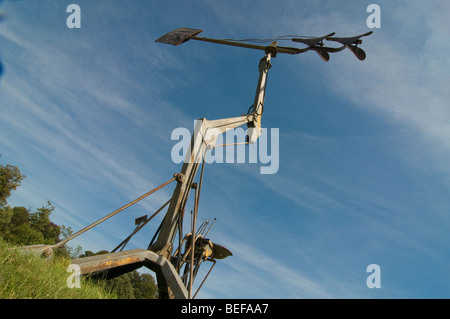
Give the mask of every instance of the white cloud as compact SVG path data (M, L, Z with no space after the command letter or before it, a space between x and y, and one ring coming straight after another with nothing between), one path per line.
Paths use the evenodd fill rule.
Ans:
M412 7L400 7L395 10L403 10L399 18L407 19L398 21L396 26L387 26L375 31L373 35L363 40L362 47L366 50L368 55L367 60L361 63L355 60L340 58L330 67L326 69L328 81L338 94L351 100L355 106L363 108L388 120L397 125L411 128L422 134L424 140L419 143L438 143L439 147L424 145L425 150L435 155L447 157L450 152L450 110L448 106L450 101L448 90L450 83L447 73L450 68L450 63L443 53L449 50L449 44L441 39L442 28L448 29L449 25L447 17L450 13L447 4L439 10L426 11L419 15L414 23L420 23L421 29L431 31L414 35L414 43L406 43L395 33L403 31L402 24L410 24L411 15L407 12L418 12ZM415 33L417 27L409 31Z

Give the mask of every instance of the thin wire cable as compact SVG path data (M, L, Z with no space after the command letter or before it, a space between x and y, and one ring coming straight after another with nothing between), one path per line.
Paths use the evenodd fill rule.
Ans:
M169 204L172 199L173 198L171 198L150 217L144 222L137 226L135 230L133 231L131 235L130 235L121 243L115 248L110 252L115 252L120 246L122 251L125 246L126 246L130 239L148 223L160 212Z
M306 38L310 39L315 37L310 36L296 35L282 35L280 36L271 38L263 39L254 38L240 39L222 39L228 41L243 42L247 42L264 43L276 41L291 41L293 37L294 38Z
M169 184L173 181L177 179L175 177L164 183L150 191L134 200L118 209L88 226L82 229L76 233L52 246L52 248L58 248L64 245L69 241L87 231L94 227L113 216L127 208L133 205L139 201L152 194L158 190Z

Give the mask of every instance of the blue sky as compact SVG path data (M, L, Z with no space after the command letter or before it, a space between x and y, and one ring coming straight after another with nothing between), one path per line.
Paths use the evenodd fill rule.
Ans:
M56 207L52 219L77 231L171 178L182 166L171 161L172 131L180 126L191 129L196 118L217 119L238 116L247 111L253 100L262 52L191 41L178 47L153 42L160 36L179 27L203 28L203 36L222 38L267 38L287 34L317 36L335 32L337 36L350 36L368 32L366 7L373 2L381 7L381 27L362 42L368 59L359 62L348 50L333 55L327 64L311 51L297 56L278 55L271 63L262 127L279 129L279 170L274 174L260 174L261 163L214 163L206 166L198 219L218 218L209 235L212 240L229 248L234 255L218 263L197 297L203 298L450 298L450 238L448 234L450 223L450 109L448 43L450 4L444 1L221 1L121 1L2 1L0 9L5 17L0 24L0 57L4 68L0 80L0 163L16 165L27 176L8 204L37 208L49 201ZM112 249L134 229L134 218L152 213L169 199L174 186L168 187L74 240L86 250ZM157 219L138 234L127 248L146 248L161 219ZM66 7L73 2L81 7L81 29L66 28ZM375 263L381 268L381 288L368 289L366 267Z

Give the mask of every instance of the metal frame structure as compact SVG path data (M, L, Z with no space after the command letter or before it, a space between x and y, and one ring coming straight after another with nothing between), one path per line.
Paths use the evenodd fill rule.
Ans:
M268 40L269 45L263 45L234 40L199 37L200 29L180 28L170 32L155 41L177 46L190 40L194 40L253 49L262 50L265 54L259 63L259 74L254 101L250 110L243 116L216 120L199 119L195 127L190 149L180 172L175 174L171 179L159 186L81 230L70 237L52 246L41 245L24 247L24 249L47 256L51 255L53 250L64 245L69 241L101 223L174 181L177 182L171 198L148 219L146 215L135 220L136 227L129 236L108 254L76 259L71 262L80 266L81 274L111 278L144 266L154 271L156 275L160 298L194 298L199 290L193 294L193 283L201 264L205 261L212 262L212 266L198 288L200 289L218 260L233 255L226 247L213 243L205 237L214 223L205 220L196 231L196 222L204 169L204 157L206 152L215 146L217 136L229 130L246 124L248 128L247 143L254 143L261 134L261 118L264 108L264 101L267 83L268 72L271 67L271 61L278 53L289 54L298 54L313 50L326 62L330 59L329 53L339 52L348 47L359 60L364 60L367 56L359 46L361 37L369 35L373 32L350 38L334 38L332 33L322 37L289 37L290 41L305 44L306 48L278 46L278 41ZM167 206L168 208L162 221L147 249L122 250L133 236ZM195 193L194 208L191 212L191 232L183 235L183 223L188 197L193 189ZM324 40L338 42L343 46L335 48L324 46ZM198 183L194 181L200 165L202 164L201 175ZM178 236L177 248L174 240ZM276 39L287 40L281 37Z

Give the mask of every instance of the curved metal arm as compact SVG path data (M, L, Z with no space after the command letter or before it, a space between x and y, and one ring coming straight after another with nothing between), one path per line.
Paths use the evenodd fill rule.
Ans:
M188 154L187 153L180 175L184 178L178 179L178 183L173 193L171 202L161 227L160 232L155 243L150 246L149 249L167 258L171 255L176 232L179 215L183 213L191 188L193 182L199 166L208 147L212 147L216 144L217 136L227 131L245 124L249 126L248 134L249 142L253 143L257 140L261 133L261 118L264 106L264 102L268 71L271 66L270 62L272 54L271 48L275 48L276 44L274 41L269 48L265 47L266 54L261 60L259 66L259 76L252 113L243 116L209 121L205 118L198 120L195 127Z

